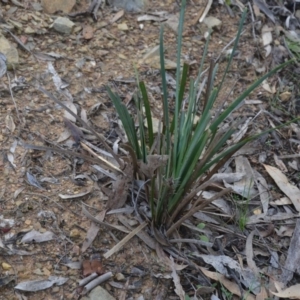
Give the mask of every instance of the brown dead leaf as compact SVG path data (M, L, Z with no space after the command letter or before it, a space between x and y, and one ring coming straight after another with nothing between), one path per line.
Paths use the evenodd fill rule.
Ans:
M90 275L94 273L96 273L99 275L104 273L102 263L98 260L85 260L82 262L83 276L85 276L85 277Z
M82 35L84 39L88 40L92 39L94 35L94 31L93 27L89 25L85 25L82 32Z

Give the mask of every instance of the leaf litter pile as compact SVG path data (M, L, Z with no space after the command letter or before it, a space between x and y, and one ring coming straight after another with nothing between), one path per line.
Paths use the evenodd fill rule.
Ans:
M211 200L218 192L227 189L231 190L184 221L172 239L168 239L151 224L150 208L144 193L145 182L132 177L135 166L130 159L126 136L104 86L108 86L120 95L124 104L131 110L136 87L135 70L147 86L156 134L159 130L162 107L159 71L159 26L165 22L166 74L168 86L175 91L175 49L179 7L175 0L149 4L144 12L132 13L117 5L110 7L94 0L90 7L83 1L62 15L73 21L72 32L59 33L52 24L60 15L45 12L39 3L2 1L0 37L5 37L12 49L18 51L19 59L12 68L7 61L8 52L0 56L1 133L0 222L0 299L91 299L95 297L106 299L263 299L272 298L300 299L299 273L300 221L299 158L300 130L298 122L298 59L300 44L298 35L300 11L296 4L279 5L276 1L253 1L248 3L241 1L220 4L196 1L187 5L183 36L182 59L190 65L190 76L196 74L209 28L212 34L208 52L224 68L234 40L242 11L247 7L248 15L236 55L218 104L224 108L255 79L289 58L297 59L292 65L268 79L230 116L233 120L241 115L248 117L232 139L236 141L247 135L281 126L242 148L230 158L212 179L213 185L201 191L203 199ZM146 172L153 172L162 163L154 156Z

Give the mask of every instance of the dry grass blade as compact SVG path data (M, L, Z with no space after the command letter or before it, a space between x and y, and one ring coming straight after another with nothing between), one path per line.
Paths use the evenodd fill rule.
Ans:
M98 224L105 227L109 229L115 229L121 231L125 233L129 233L130 231L124 227L122 226L114 225L103 222L98 219L90 214L84 206L82 206L82 211L85 216L97 224Z
M147 223L145 222L141 224L131 232L123 239L110 250L103 255L104 258L107 259L112 255L118 251L133 237L137 234L144 228L147 226Z

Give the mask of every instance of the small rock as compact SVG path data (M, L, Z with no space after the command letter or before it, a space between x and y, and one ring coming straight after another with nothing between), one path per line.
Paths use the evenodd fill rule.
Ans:
M115 300L115 298L109 294L106 290L99 286L98 286L92 290L88 295L80 299L85 300Z
M127 57L124 55L120 53L119 52L118 57L124 60L127 60Z
M121 30L125 31L128 30L128 27L126 23L120 23L122 24L118 24L118 29Z
M75 238L75 237L79 237L80 235L79 230L75 228L76 229L72 229L70 232L70 237Z
M11 23L15 28L20 29L24 28L23 27L23 25L21 23L14 20L11 20L10 18L9 23Z
M41 269L38 268L38 269L33 270L33 274L40 275L44 275L44 274Z
M43 271L44 275L49 276L51 275L51 273L47 268L43 268Z
M19 57L17 49L13 46L10 43L4 36L0 35L0 52L1 52L5 55L7 62L7 68L10 69L14 69L19 63Z
M12 268L11 265L8 264L4 262L3 261L2 266L3 270L8 270Z
M32 27L28 26L26 27L24 32L27 34L32 34L37 33L35 31Z
M65 17L59 17L54 21L53 26L53 28L57 31L64 34L70 34L72 30L72 29L75 24L67 18Z
M28 220L25 220L25 224L27 225L31 225L32 221L30 219L26 219Z
M61 11L66 14L70 13L76 2L76 0L42 0L41 3L43 8L46 13L52 14L58 11Z
M204 19L203 23L207 25L207 27L212 28L210 29L216 28L220 28L222 24L222 21L212 16L209 16Z
M136 12L141 11L146 9L147 5L147 0L108 0L109 4L116 7L125 9L126 10L132 12Z
M287 91L284 92L280 94L280 99L284 102L288 101L289 99L290 101L291 96L291 92Z
M52 288L52 292L54 293L58 293L60 290L59 286L56 286Z
M117 273L115 276L116 280L121 281L125 279L125 276L121 273Z

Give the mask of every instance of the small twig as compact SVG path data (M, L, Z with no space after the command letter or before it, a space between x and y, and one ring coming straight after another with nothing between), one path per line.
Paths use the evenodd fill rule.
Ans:
M122 247L133 237L138 233L144 228L147 226L147 222L145 222L141 224L132 231L124 238L117 244L102 256L106 259L107 259L116 252Z
M92 273L91 275L79 281L79 287L84 286L92 280L96 278L97 276L98 278L98 274L96 273Z
M256 41L255 31L254 24L255 21L252 7L249 1L248 4L252 20L252 32L254 41Z
M83 206L82 205L82 210L83 214L98 225L104 226L105 227L109 229L115 229L121 231L125 233L129 233L130 231L125 228L123 227L125 226L112 225L108 223L103 222L99 220L88 212L86 208Z
M106 281L112 277L113 276L112 272L108 272L98 277L89 283L85 286L82 292L82 295L84 295L88 293L91 290L100 284Z
M228 193L233 189L229 188L226 188L211 198L207 200L203 199L202 203L199 205L194 207L190 209L188 213L187 213L180 219L169 228L166 234L168 236L170 236L174 231L176 229L187 219L193 215L193 214L202 209L209 204L219 198L223 196L224 194ZM197 202L200 202L196 200L196 205L197 205Z
M80 141L80 145L86 150L94 156L96 157L103 162L113 169L124 174L120 169L111 163L107 160L98 155L91 149L85 144L81 142Z
M216 58L215 63L217 63L223 53L229 46L235 42L236 38L236 37L232 39L221 51L218 57ZM241 36L247 31L245 30L241 32L240 36Z
M11 83L10 78L7 72L7 76L9 84L9 88L11 97L14 104L15 109L17 114L17 117L20 123L22 124L22 123L19 113L17 105L15 101L11 87Z
M293 154L289 155L283 155L277 157L280 159L295 158L299 158L300 156L300 154Z
M134 198L134 181L132 184L132 201L134 208L134 210L138 219L141 224L143 220L142 219L138 211L137 206L138 199L142 189L150 180L149 178L147 181L143 182L139 188L135 199Z
M190 243L197 244L202 246L211 247L213 246L213 243L206 242L201 240L193 239L172 239L168 241L171 243Z

